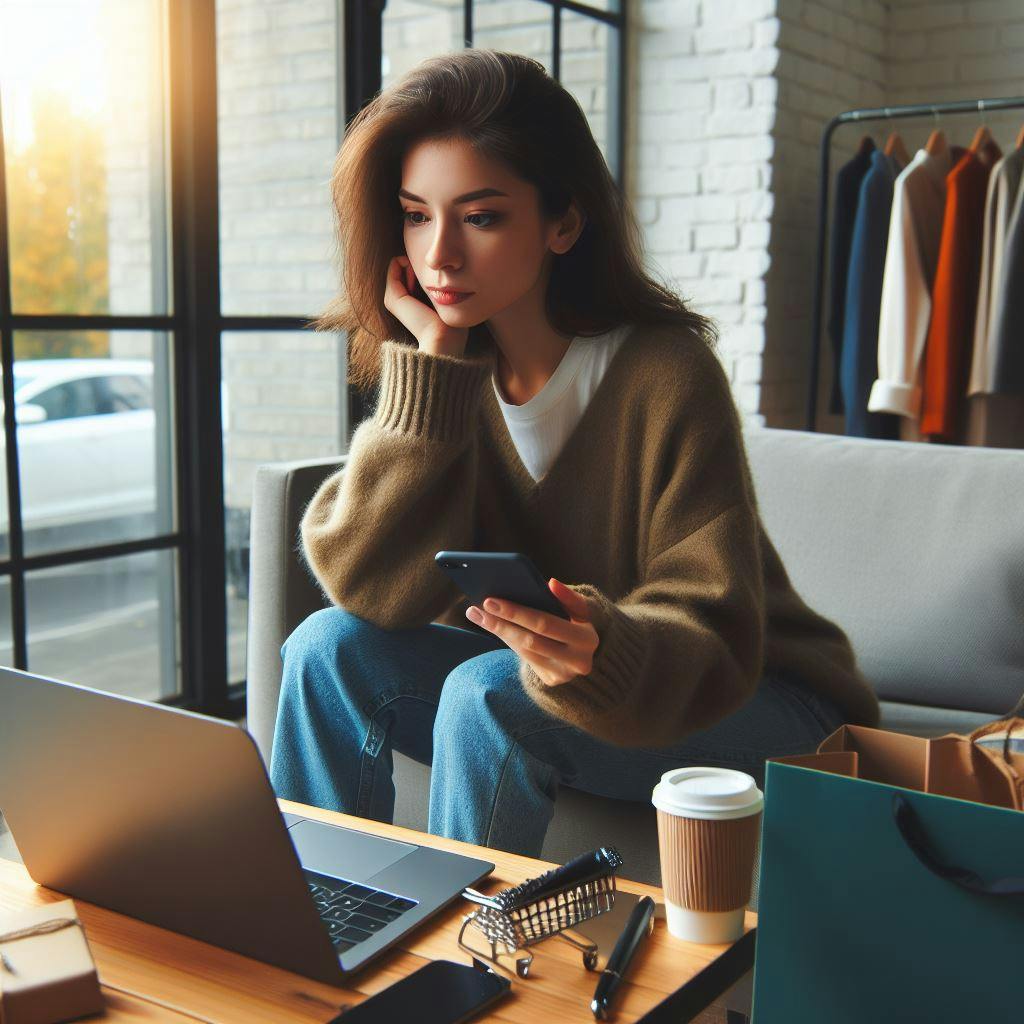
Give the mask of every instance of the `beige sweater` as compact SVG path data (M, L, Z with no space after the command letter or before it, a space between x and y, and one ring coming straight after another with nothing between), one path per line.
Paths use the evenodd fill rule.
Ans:
M325 481L303 515L302 538L307 561L331 601L388 630L440 622L477 630L463 615L468 603L433 561L439 549L524 551L546 577L555 576L588 598L599 639L591 673L549 689L523 661L519 671L526 690L544 710L602 739L623 746L666 746L727 716L752 696L766 667L787 671L838 702L852 723L874 725L878 718L878 701L857 668L848 639L839 627L811 610L797 594L760 521L736 409L720 361L706 344L678 329L637 327L620 347L573 433L546 474L535 482L519 459L490 385L494 353L459 358L431 355L392 341L382 345L382 373L377 411L354 432L347 467Z

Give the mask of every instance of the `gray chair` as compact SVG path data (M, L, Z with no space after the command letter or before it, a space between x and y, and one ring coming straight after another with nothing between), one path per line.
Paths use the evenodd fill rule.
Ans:
M772 429L751 429L745 437L763 519L798 591L814 609L838 622L848 632L862 668L883 701L883 728L923 735L964 732L1011 709L1024 689L1024 452L882 441ZM280 682L280 645L296 625L325 602L301 560L297 529L302 510L320 482L344 460L332 459L261 467L256 478L251 524L248 656L248 727L269 764ZM651 806L604 799L563 787L542 855L556 863L604 842L616 845L626 860L626 876L659 884L655 819ZM396 823L424 831L429 787L429 768L396 754Z

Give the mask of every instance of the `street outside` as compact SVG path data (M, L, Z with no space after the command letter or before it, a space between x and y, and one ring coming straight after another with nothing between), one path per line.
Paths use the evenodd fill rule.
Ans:
M26 587L29 670L41 675L153 701L177 691L180 683L176 678L161 680L160 617L173 612L173 604L161 612L157 574L168 572L172 556L161 551L119 559L116 572L109 562L82 563L28 576ZM232 682L243 682L247 602L228 593L228 643ZM0 592L3 596L3 632L0 638L0 664L13 664L13 652L10 638L9 583L5 581ZM174 644L178 624L168 621L165 633Z

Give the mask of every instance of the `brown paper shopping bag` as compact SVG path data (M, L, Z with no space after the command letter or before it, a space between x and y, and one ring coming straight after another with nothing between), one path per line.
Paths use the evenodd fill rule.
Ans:
M929 739L860 726L844 725L824 740L815 754L776 758L772 762L805 767L930 793L1019 810L1024 809L1024 754L1012 749L1010 741L1015 734L1024 735L1024 717L991 722L965 736L955 734ZM1006 742L995 747L978 743L981 738L1003 736Z

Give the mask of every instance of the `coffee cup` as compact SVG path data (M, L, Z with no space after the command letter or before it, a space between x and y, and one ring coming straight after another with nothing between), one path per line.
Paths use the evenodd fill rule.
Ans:
M745 910L750 899L753 868L763 808L763 795L750 775L736 770L711 767L685 767L665 772L653 790L652 801L657 811L660 861L668 931L681 939L701 943L723 943L736 941L743 935Z

